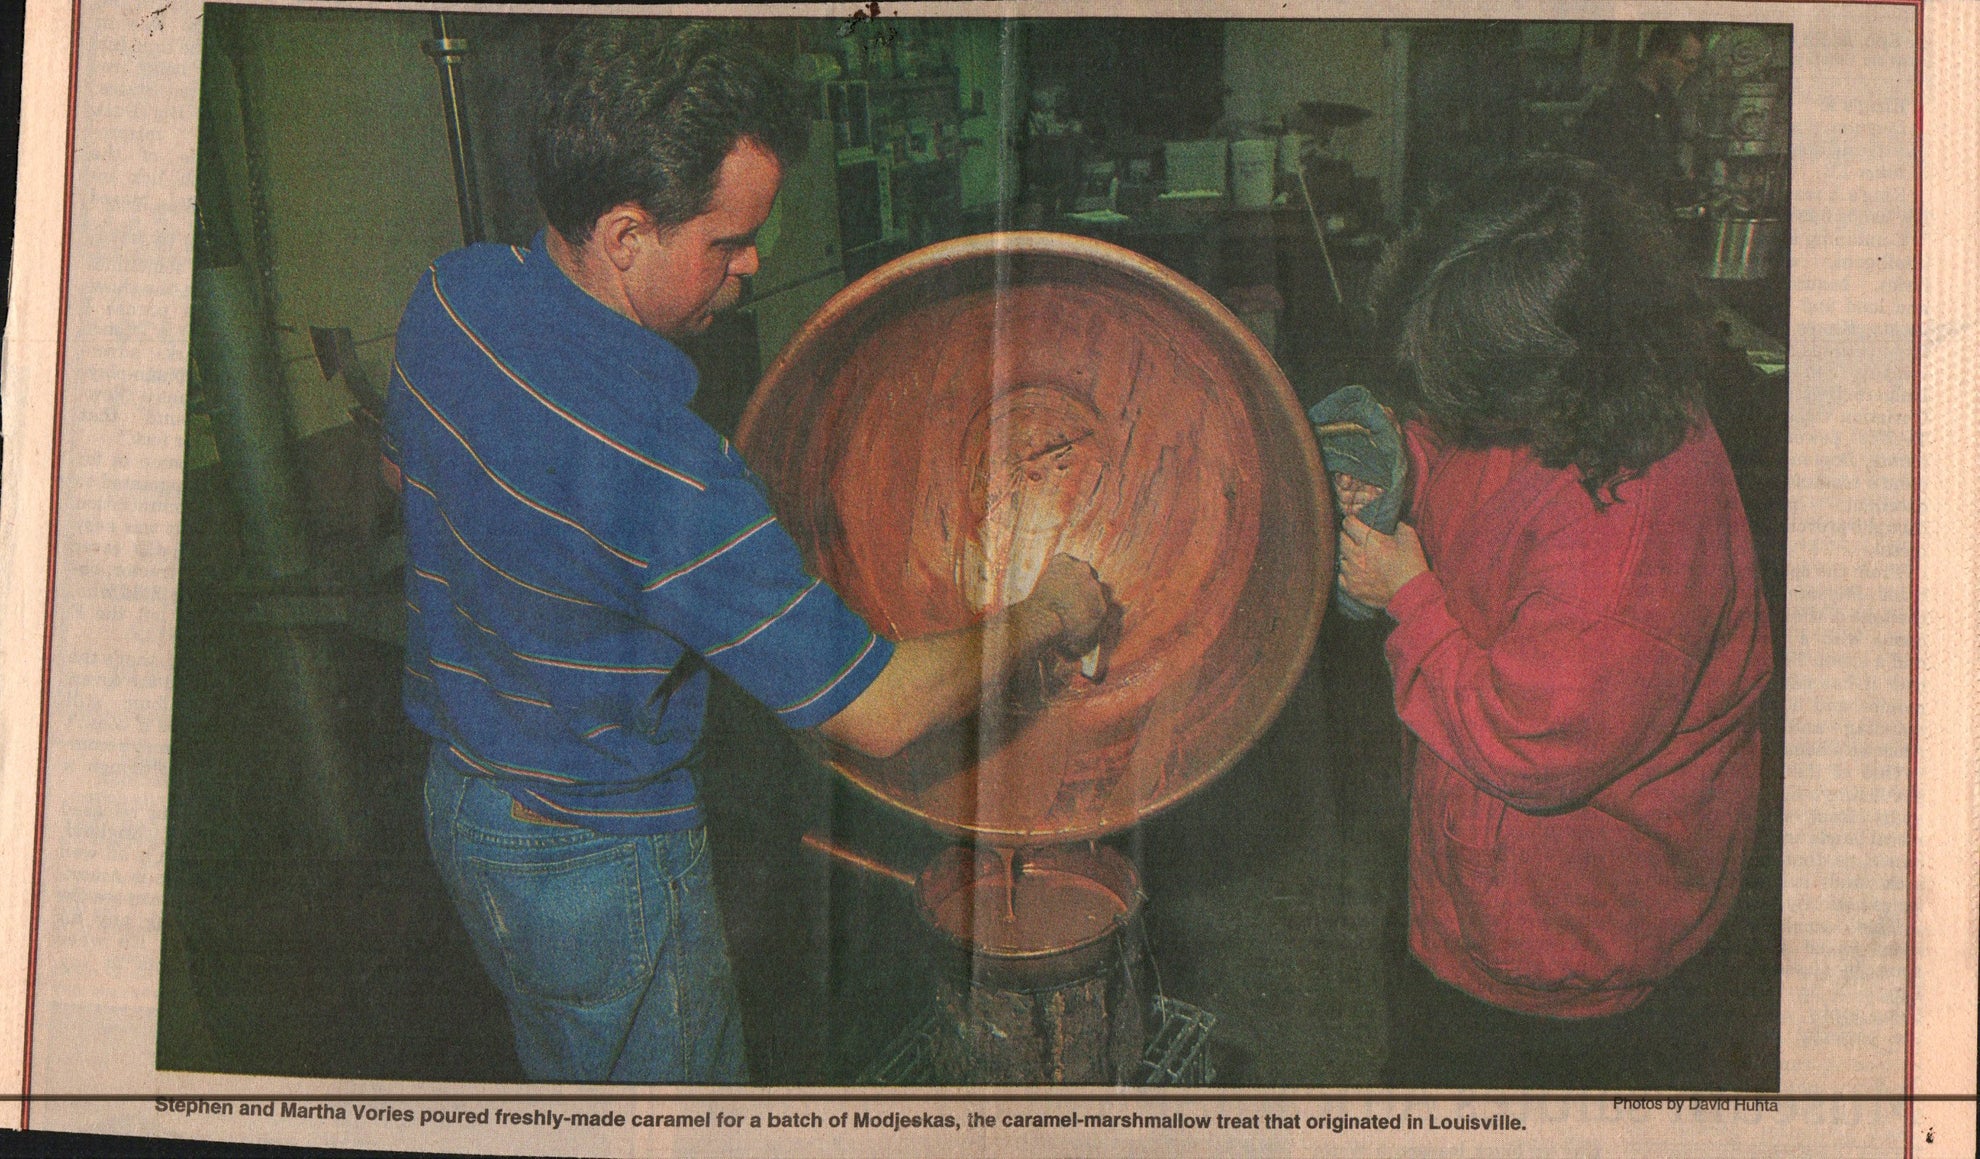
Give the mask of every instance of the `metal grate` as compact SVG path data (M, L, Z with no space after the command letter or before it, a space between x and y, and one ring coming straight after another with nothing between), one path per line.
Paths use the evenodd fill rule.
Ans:
M1210 1033L1217 1020L1214 1014L1182 1001L1157 994L1152 1008L1160 1026L1151 1036L1130 1086L1207 1086L1215 1079L1208 1046ZM942 1084L946 1081L934 1072L938 1035L957 1033L953 1027L946 1026L937 1009L928 1010L885 1048L880 1059L865 1069L855 1081L860 1084L900 1086Z
M1140 1086L1207 1086L1215 1079L1207 1044L1217 1016L1198 1007L1158 994L1154 1000L1154 1009L1159 1019L1159 1027L1144 1052L1134 1084Z
M938 1081L932 1073L932 1061L938 1050L936 1038L945 1031L938 1011L931 1008L891 1042L885 1049L881 1058L866 1068L854 1082L861 1084L886 1085L929 1085Z

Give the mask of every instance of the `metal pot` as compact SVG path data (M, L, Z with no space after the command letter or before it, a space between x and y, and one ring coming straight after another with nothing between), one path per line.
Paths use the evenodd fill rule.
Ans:
M924 870L917 885L917 901L930 924L970 957L969 968L977 983L1012 990L1048 988L1098 973L1121 956L1144 900L1138 874L1128 860L1107 846L1038 847L1017 851L952 846Z
M962 239L923 249L877 270L834 297L801 329L767 373L745 414L736 440L811 567L881 632L896 640L955 630L1024 597L1054 552L1090 561L1123 610L1102 678L1056 662L1019 675L1001 701L881 762L842 748L820 754L855 784L943 831L1006 847L1066 843L1115 831L1175 802L1227 769L1271 722L1303 671L1331 590L1335 529L1316 446L1301 408L1278 367L1250 331L1208 293L1147 258L1088 238L1010 232Z
M808 833L804 845L910 887L926 925L936 931L952 954L947 965L960 968L974 984L1015 991L1047 990L1103 973L1137 944L1143 895L1138 874L1130 861L1109 847L1081 845L1010 850L951 845L915 876Z

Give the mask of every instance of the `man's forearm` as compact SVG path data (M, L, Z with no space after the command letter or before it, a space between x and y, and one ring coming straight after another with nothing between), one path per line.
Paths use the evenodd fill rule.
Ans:
M892 660L862 695L818 729L828 738L874 756L887 757L929 730L962 718L1003 687L1018 662L1054 645L1066 630L1059 612L1041 601L1027 600L990 616L978 625L952 632L899 642Z

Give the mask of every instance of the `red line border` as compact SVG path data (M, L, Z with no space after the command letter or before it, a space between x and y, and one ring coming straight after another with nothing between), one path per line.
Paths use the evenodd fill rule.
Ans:
M1925 138L1925 0L1913 0L1915 12L1913 339L1912 364L1912 396L1909 697L1908 746L1904 1070L1904 1157L1911 1159L1914 1152L1916 1073L1917 925L1918 866L1919 714L1922 464L1922 309L1924 144Z
M1799 0L1803 2L1900 6L1908 3L1915 11L1914 142L1914 203L1909 692L1907 815L1907 892L1904 1061L1904 1156L1912 1159L1916 1085L1918 793L1921 518L1923 201L1925 120L1925 0ZM30 899L28 922L20 1129L29 1130L37 962L55 602L62 424L65 381L82 0L72 0L58 312L54 367L48 537Z
M82 0L73 0L70 30L70 49L58 309L53 390L48 543L32 856L32 880L28 921L20 1129L24 1131L30 1127L35 1000L51 686L53 633L57 575L56 570L63 404L64 398L75 161Z

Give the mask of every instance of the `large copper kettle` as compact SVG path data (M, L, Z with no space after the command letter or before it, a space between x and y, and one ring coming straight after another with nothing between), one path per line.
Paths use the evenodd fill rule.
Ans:
M1055 659L1018 675L999 702L883 761L833 748L825 758L854 783L941 829L996 845L1027 846L1099 836L1169 805L1229 768L1275 716L1305 665L1332 585L1335 524L1314 439L1289 385L1261 344L1211 296L1171 271L1129 251L1089 239L1046 233L1001 233L939 243L880 268L834 297L798 332L764 378L741 423L738 443L812 567L878 630L896 640L955 629L1028 594L1042 565L1057 551L1090 561L1121 607L1107 638L1104 668Z

